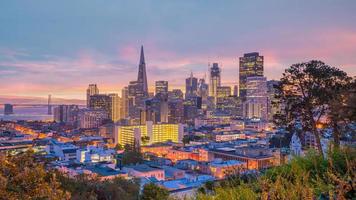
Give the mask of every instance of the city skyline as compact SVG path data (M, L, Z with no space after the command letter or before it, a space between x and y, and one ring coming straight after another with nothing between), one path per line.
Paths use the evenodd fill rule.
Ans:
M103 93L117 93L132 80L136 80L140 50L140 46L144 45L149 91L154 91L155 81L164 80L169 82L169 89L178 88L184 90L184 82L192 70L196 78L202 78L208 71L208 63L220 63L222 84L230 86L238 84L239 59L244 53L259 52L264 58L265 75L268 80L280 78L284 69L297 62L319 59L332 66L338 67L352 76L356 76L356 28L352 25L356 18L353 12L356 4L345 1L333 2L308 2L307 6L304 2L254 3L231 1L222 6L209 0L203 5L197 2L164 4L146 1L142 3L118 3L110 2L97 9L96 4L86 5L87 9L76 9L83 4L64 2L60 4L25 2L14 1L0 3L0 7L8 8L0 13L0 20L5 28L0 31L0 84L5 87L0 88L0 95L23 96L46 96L50 93L55 97L85 99L87 85L95 82ZM248 15L251 9L256 10L256 16Z

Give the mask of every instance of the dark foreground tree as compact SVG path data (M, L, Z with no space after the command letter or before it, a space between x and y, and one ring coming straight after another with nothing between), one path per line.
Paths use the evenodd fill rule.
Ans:
M143 160L143 156L141 152L139 147L137 147L136 143L133 145L126 145L125 147L125 151L123 152L122 159L122 163L123 165L127 165L141 163Z
M149 183L144 186L141 197L142 200L164 200L168 199L169 195L169 193L167 190L152 183Z
M139 184L137 180L126 180L122 178L115 178L111 180L101 181L99 179L86 176L87 175L80 175L74 178L66 177L68 176L59 175L62 185L63 189L70 192L72 195L71 199L76 200L86 199L87 200L95 199L108 200L118 199L133 200L137 200L139 196Z
M70 199L70 193L66 192L61 188L61 184L56 177L55 173L48 173L45 169L42 164L36 162L33 155L33 151L29 151L15 156L0 155L0 199L4 199L8 200L15 199L53 199L51 200Z
M320 140L321 130L317 127L323 118L328 116L330 104L334 99L339 97L341 92L345 86L350 83L351 78L344 72L334 67L331 67L320 61L310 61L310 62L294 64L284 72L279 84L276 88L277 94L276 96L282 105L283 110L275 116L275 122L279 125L286 126L291 133L301 128L302 133L310 132L315 136L318 150L320 154L323 154Z

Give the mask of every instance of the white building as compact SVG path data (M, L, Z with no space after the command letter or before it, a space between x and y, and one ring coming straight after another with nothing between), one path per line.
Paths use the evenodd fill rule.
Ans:
M76 159L76 152L78 148L78 147L72 144L68 143L61 143L56 141L52 141L51 144L47 145L46 150L46 151L48 154L52 154L59 158L59 160L66 161L72 161Z
M105 150L102 148L97 147L93 146L89 146L85 149L78 149L76 152L76 159L77 161L82 163L87 162L85 163L92 162L90 163L105 162L103 161L109 162L113 162L115 158L114 157L115 151L113 150Z

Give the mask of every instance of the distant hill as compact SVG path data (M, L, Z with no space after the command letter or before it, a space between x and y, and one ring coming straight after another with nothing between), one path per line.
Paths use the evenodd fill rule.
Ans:
M0 104L8 103L13 104L47 104L47 98L42 97L38 97L20 96L10 96L0 95ZM70 104L85 105L87 101L79 99L74 99L56 98L52 97L51 102L52 100L52 104Z

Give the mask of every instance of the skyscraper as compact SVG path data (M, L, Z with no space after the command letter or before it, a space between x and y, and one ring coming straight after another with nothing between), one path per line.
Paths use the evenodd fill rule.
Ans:
M140 114L141 112L144 108L144 104L145 100L149 97L147 81L146 68L146 64L145 62L143 46L141 46L141 51L139 64L139 68L137 81L130 81L128 88L128 93L129 104L128 108L129 112L129 116L132 124L139 124L140 122Z
M4 104L4 115L8 115L13 114L13 105L11 104Z
M199 96L204 100L206 100L208 96L208 91L209 87L207 83L206 85L205 78L201 78L200 80L199 78L198 85L198 96Z
M253 77L249 77L247 78L246 87L246 99L244 103L244 117L249 119L253 118L257 118L266 121L268 120L268 102L267 85L267 81L265 77L257 76Z
M146 65L144 55L143 45L142 47L141 45L141 51L140 55L139 68L137 81L139 89L138 87L137 89L141 92L142 92L143 96L148 96L148 86L147 82Z
M76 105L60 105L54 108L54 121L56 121L58 123L63 123L72 125L76 125L78 121L78 119L79 107Z
M192 71L190 77L186 79L186 91L185 95L186 99L188 98L197 96L198 83L197 78L193 77L193 73Z
M121 109L120 114L123 119L128 117L129 109L129 96L128 87L124 87L121 92Z
M110 97L110 113L109 111L110 116L109 116L113 122L117 122L120 118L121 119L120 111L121 107L121 100L117 93L112 93L107 95Z
M213 63L212 67L210 69L210 79L209 92L209 96L215 97L214 98L214 102L216 105L217 93L217 88L221 86L221 71L218 65L218 63Z
M246 96L246 87L247 79L248 77L263 76L264 60L263 56L261 56L256 52L252 52L254 53L250 53L244 54L244 56L239 58L239 96L243 98L247 97Z
M87 108L89 108L90 96L99 94L99 90L96 84L89 84L89 86L87 90Z
M155 93L158 94L166 94L167 96L168 92L168 81L156 81L155 84Z

